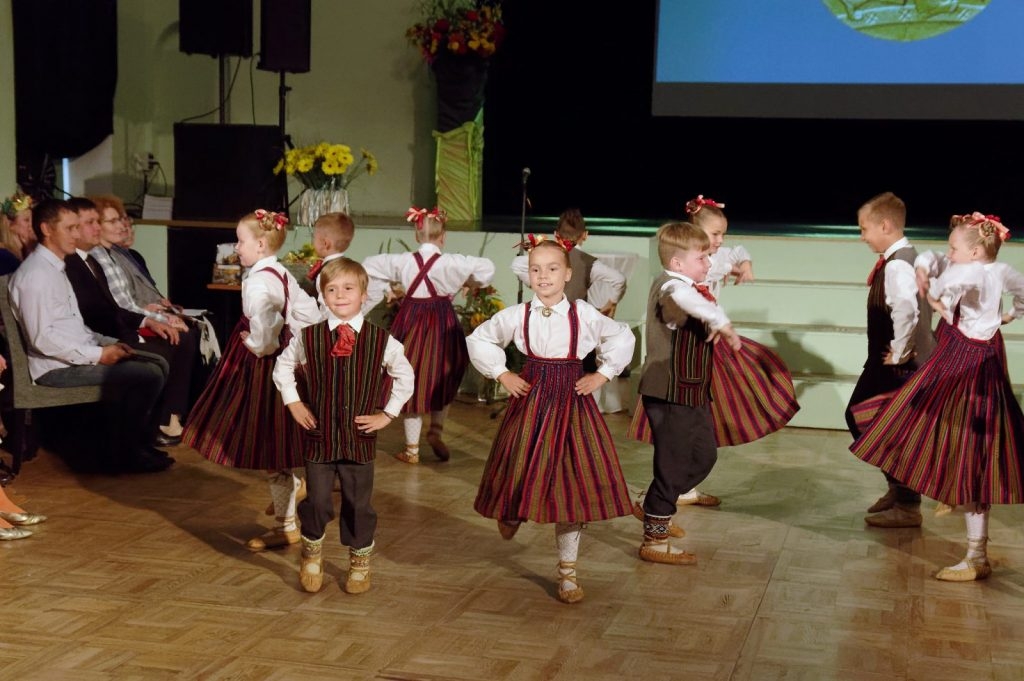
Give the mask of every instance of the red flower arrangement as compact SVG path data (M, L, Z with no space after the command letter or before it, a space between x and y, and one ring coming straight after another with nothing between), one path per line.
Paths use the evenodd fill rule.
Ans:
M492 56L504 38L505 30L502 22L500 0L429 0L423 4L424 20L407 30L407 37L412 44L419 48L425 60L432 64L440 52L445 51L457 55L473 54L485 58Z

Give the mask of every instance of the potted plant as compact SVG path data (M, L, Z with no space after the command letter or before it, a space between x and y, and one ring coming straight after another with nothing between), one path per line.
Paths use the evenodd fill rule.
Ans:
M312 226L320 215L329 212L349 212L348 186L361 174L374 175L378 169L377 158L366 149L361 149L360 158L356 159L349 145L335 143L321 142L317 144L289 149L278 162L273 171L275 175L283 172L299 181L304 188L299 197L295 223L301 225Z

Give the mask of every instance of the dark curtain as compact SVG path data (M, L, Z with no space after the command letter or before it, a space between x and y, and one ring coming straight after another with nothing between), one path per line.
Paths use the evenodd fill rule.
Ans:
M14 43L16 137L20 184L25 173L37 179L45 175L44 160L78 156L92 149L113 132L113 101L117 77L117 23L116 0L12 0Z

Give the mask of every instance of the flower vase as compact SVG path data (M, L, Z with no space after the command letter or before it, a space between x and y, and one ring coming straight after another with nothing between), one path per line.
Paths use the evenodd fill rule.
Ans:
M347 189L327 188L318 189L308 188L299 195L296 219L296 224L311 227L321 215L333 212L349 213L349 195Z

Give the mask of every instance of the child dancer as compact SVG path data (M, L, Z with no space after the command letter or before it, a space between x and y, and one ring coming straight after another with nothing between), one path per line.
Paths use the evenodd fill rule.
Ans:
M999 325L1024 316L1024 275L996 259L1001 244L1010 234L997 217L975 213L952 217L947 256L924 252L915 261L916 276L931 305L942 317L936 334L939 343L929 359L897 390L852 407L864 430L850 448L856 456L877 466L915 490L951 506L960 505L966 513L967 553L960 563L940 570L934 577L944 581L969 581L987 578L992 571L987 558L988 515L991 504L1024 503L1024 417L1008 379ZM1002 314L1002 294L1013 294L1013 312Z
M848 426L855 442L861 437L863 416L854 417L853 406L879 395L896 390L926 361L935 346L935 339L932 333L932 311L925 299L919 296L913 265L918 253L904 235L906 207L903 201L891 192L885 192L870 199L861 206L857 215L862 240L879 256L867 279L867 355L862 372L852 392L845 415ZM917 527L921 525L920 495L886 472L888 491L868 508L867 524L882 528Z
M690 223L667 223L657 233L659 256L665 271L653 282L648 301L646 329L647 352L639 386L644 411L650 423L654 447L654 479L647 491L643 504L644 537L639 552L640 558L652 562L681 565L695 563L697 557L669 544L670 523L679 494L696 486L711 470L718 456L710 404L713 369L712 354L718 352L710 342L724 339L732 350L738 352L742 345L728 318L700 282L705 279L710 265L707 256L710 244L707 234Z
M363 593L370 588L369 558L373 550L377 515L370 503L373 485L376 432L390 423L413 392L414 374L400 344L384 330L364 320L361 309L367 298L368 275L360 264L345 257L329 260L320 273L320 291L328 311L327 320L305 328L293 338L277 360L273 378L294 421L302 428L308 496L299 503L303 549L300 567L300 583L305 591L318 592L323 581L322 550L326 524L334 518L332 498L335 477L341 484L341 542L349 547L350 567L344 588L347 593ZM388 382L391 390L384 405Z
M243 217L236 227L237 242L235 249L243 266L251 268L242 284L242 316L227 342L225 352L191 412L183 434L183 441L213 462L237 468L267 470L276 519L281 524L263 535L250 540L246 546L256 552L298 543L300 535L296 522L296 494L301 482L290 470L303 464L297 429L288 417L272 379L274 360L294 333L307 325L321 321L320 308L277 260L277 253L285 241L288 220L285 215L260 209Z
M783 428L799 409L791 376L784 362L774 351L741 335L738 353L717 345L713 353L714 369L711 386L711 411L717 446L734 446L754 441ZM722 246L728 223L723 210L726 205L699 195L685 205L690 221L708 236L710 268L703 283L708 290L704 297L715 303L723 284L731 274L737 284L754 280L750 254L741 245L734 248ZM718 506L721 502L717 496L706 494L695 488L679 496L677 505L695 504L705 506ZM635 411L630 433L637 439L651 443L651 434L644 410L639 406ZM640 516L639 508L634 508L634 514Z
M493 263L485 258L442 253L446 238L446 214L436 208L430 211L413 207L407 211L407 220L415 225L417 242L422 245L415 253L385 254L367 257L363 263L371 280L400 283L406 292L391 327L391 333L403 346L416 375L415 391L403 408L406 448L394 456L411 465L419 462L419 445L423 414L429 412L432 421L426 438L438 460L448 461L451 453L442 439L443 426L449 404L454 400L468 364L465 334L450 300L464 287L487 286L493 278L495 270Z
M576 562L583 523L629 515L630 499L610 434L591 393L623 370L633 356L634 336L627 325L612 320L581 299L571 304L563 292L572 275L567 253L558 242L541 238L529 252L530 285L535 294L534 300L501 310L467 338L472 363L485 377L497 379L510 394L510 401L486 462L474 509L485 517L496 519L502 537L510 540L524 520L555 524L555 538L559 554L558 599L566 603L579 602L584 594L576 579ZM525 357L525 367L520 375L507 370L505 348L512 341ZM584 373L581 360L595 347L600 368L594 373Z

